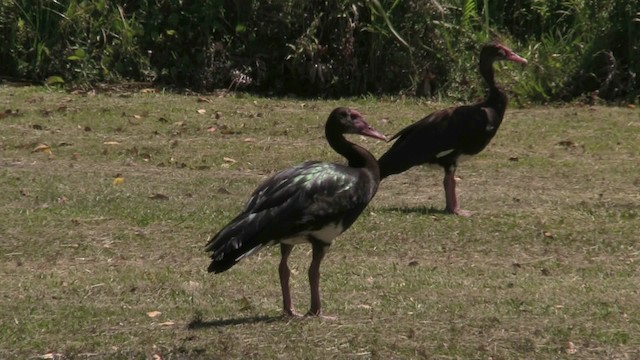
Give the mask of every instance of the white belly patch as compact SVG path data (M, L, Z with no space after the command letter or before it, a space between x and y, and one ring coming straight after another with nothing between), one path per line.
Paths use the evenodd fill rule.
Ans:
M344 228L341 223L333 223L328 225L318 230L308 233L315 238L325 243L331 243L332 240L343 232Z
M289 245L296 245L306 243L310 242L309 241L308 237L312 237L326 244L330 244L334 238L341 234L344 230L344 228L341 223L331 223L320 229L314 231L310 231L301 233L297 236L281 240L281 244L282 243Z

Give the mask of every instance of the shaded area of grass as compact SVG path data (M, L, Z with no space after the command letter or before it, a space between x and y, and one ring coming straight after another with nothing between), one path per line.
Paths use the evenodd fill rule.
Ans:
M232 218L258 183L273 172L307 159L341 160L324 142L321 129L327 114L337 105L356 106L375 127L389 134L443 105L401 100L300 101L236 96L207 98L139 93L81 96L30 88L0 88L0 108L13 110L0 118L0 283L0 358L30 358L48 354L62 358L269 358L574 358L589 359L637 357L640 310L637 230L639 223L640 177L638 173L640 114L634 109L594 107L537 108L509 111L496 139L483 153L459 166L461 206L475 213L470 219L443 215L442 169L417 168L385 180L369 208L348 232L339 237L323 263L321 285L325 310L338 320L293 320L280 317L280 291L277 278L278 249L262 251L226 273L214 276L205 273L208 260L202 250L208 236ZM291 258L293 299L298 310L308 307L307 270L311 249L297 246ZM354 139L379 156L388 145L359 137ZM52 153L32 151L40 144L49 144ZM114 184L117 173L125 181Z

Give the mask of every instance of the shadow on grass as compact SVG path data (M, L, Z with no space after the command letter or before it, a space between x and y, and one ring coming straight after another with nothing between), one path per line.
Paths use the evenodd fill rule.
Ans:
M378 208L377 211L382 212L388 212L390 213L395 212L407 214L412 213L420 214L425 215L430 215L439 214L446 215L450 214L441 209L432 207L422 206L416 206L408 207L394 207Z
M265 323L270 323L278 321L285 319L283 315L275 316L262 315L260 316L256 316L211 320L194 319L187 325L187 329L192 330L196 330L206 328L211 328L222 327L246 324Z

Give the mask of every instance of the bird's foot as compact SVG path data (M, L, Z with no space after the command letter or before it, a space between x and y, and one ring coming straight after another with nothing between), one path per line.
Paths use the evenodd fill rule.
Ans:
M301 318L302 316L301 314L292 309L284 309L283 312L283 316L287 318Z
M309 310L305 315L305 317L309 318L312 317L321 318L319 319L334 321L332 320L337 320L337 317L333 316L329 316L325 315L322 314L321 310L315 311Z
M465 217L470 217L472 214L472 212L465 210L457 208L458 209L448 209L448 208L444 210L446 213L460 216Z

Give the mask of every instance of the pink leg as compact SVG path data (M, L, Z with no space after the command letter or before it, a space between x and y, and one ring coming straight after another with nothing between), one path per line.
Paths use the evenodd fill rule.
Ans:
M281 244L281 261L279 265L279 274L281 287L282 291L283 301L283 310L285 315L290 316L299 316L294 310L292 305L289 284L290 274L290 270L287 263L289 256L293 248L293 245L287 245Z
M471 215L471 213L467 211L463 210L459 208L458 203L456 192L455 169L452 171L445 171L445 176L443 182L445 191L446 205L445 212L453 214L467 217Z
M320 281L320 264L326 252L327 246L315 243L313 245L312 260L308 272L311 295L311 304L309 312L306 314L309 316L320 316L322 315L319 285Z

